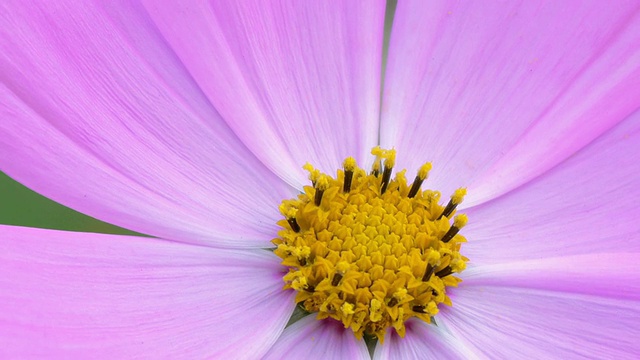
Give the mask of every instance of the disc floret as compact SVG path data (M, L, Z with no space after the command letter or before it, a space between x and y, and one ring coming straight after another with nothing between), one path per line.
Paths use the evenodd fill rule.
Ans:
M468 259L460 254L461 244L467 240L458 233L468 220L465 214L456 215L451 225L451 219L466 193L466 189L458 189L445 207L439 204L440 192L420 189L432 166L428 162L419 168L413 184L407 184L404 169L391 178L395 160L395 150L386 150L376 147L371 152L376 157L370 174L358 166L353 158L347 158L335 177L323 174L308 163L305 167L313 186L305 186L304 191L297 198L283 201L279 209L285 218L277 223L283 228L273 242L277 247L274 252L289 269L284 277L285 289L297 290L296 301L309 312L317 312L317 319L332 318L342 322L346 328L351 328L359 339L366 333L375 336L382 341L388 328L393 327L402 337L405 333L405 322L414 316L430 324L440 304L452 306L446 287L456 286L461 280L453 275L465 269Z

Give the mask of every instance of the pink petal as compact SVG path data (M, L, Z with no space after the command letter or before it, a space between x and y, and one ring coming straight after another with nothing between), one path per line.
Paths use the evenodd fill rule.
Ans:
M24 184L50 198L94 217L146 234L206 244L230 246L266 246L276 228L274 223L279 217L277 206L281 198L290 197L294 192L258 161L230 130L141 8L127 4L54 1L32 3L17 1L3 4L2 14L12 14L2 20L4 32L0 60L4 84L0 87L0 133L0 169Z
M301 166L308 161L326 172L334 172L348 155L365 160L369 151L378 141L381 62L385 1L369 1L240 1L186 2L149 0L145 5L156 25L211 102L243 141L267 166L289 183L297 187L308 182Z
M429 186L448 194L458 186L470 186L470 193L466 206L494 198L528 181L556 165L623 119L640 106L640 20L638 2L558 1L530 2L476 2L422 1L399 1L393 27L385 84L380 141L386 146L395 146L400 154L414 154L408 160L399 155L398 164L413 171L425 160L435 162Z
M462 231L469 241L464 247L464 252L474 264L484 265L523 260L582 254L617 253L621 252L640 253L640 175L640 165L635 154L640 154L640 111L574 156L536 180L503 197L467 211L470 219L469 225Z
M410 321L406 323L406 333L403 339L393 330L386 336L384 344L377 344L373 358L375 360L392 359L405 360L414 359L418 360L425 359L471 359L475 358L474 354L462 343L441 326L430 325L420 320L415 321Z
M293 294L282 291L282 271L276 257L265 251L241 251L219 250L156 239L40 230L28 228L1 226L0 258L0 358L215 358L260 356L275 342L293 309Z
M633 301L592 296L503 287L481 286L463 286L453 295L453 308L446 308L437 315L436 321L445 326L463 343L482 358L512 359L567 359L582 358L605 359L628 359L637 358L640 353L640 308L637 301ZM549 281L555 281L550 276Z
M555 257L492 265L486 265L473 267L464 272L463 276L465 282L474 286L492 286L519 287L550 290L569 293L587 294L619 299L640 300L640 252L634 253L605 253Z
M263 359L304 359L308 360L315 359L369 359L368 351L364 341L357 340L351 329L345 329L341 323L331 319L319 320L313 314L307 316L287 327L276 343Z

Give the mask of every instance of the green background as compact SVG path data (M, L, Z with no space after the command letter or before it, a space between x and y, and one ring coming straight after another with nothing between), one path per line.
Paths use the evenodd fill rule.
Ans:
M0 172L0 224L45 228L75 231L123 234L135 234L135 233L103 222L82 214L46 198L36 193L17 182L4 173Z

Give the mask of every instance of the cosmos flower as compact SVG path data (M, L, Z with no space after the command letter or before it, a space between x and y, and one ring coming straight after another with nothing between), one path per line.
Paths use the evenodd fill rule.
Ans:
M394 169L406 169L409 179L428 160L434 166L421 188L440 191L445 197L464 186L469 194L457 210L468 215L461 252L469 260L458 287L446 287L452 306L440 304L431 324L415 317L406 320L404 337L392 328L375 347L374 358L636 358L640 352L640 221L640 162L640 10L637 2L560 1L498 2L400 1L395 12L384 75L383 58L385 3L378 1L214 1L129 3L117 0L112 2L2 1L0 169L43 195L96 218L152 236L142 237L66 232L6 226L0 228L0 357L157 358L369 358L366 344L340 322L309 315L284 328L295 308L296 290L282 288L289 270L271 250L285 219L279 205L303 191L317 192L321 185L305 189L308 174L301 168L306 162L331 175L351 156L363 169L373 165L369 151L377 146L398 151Z

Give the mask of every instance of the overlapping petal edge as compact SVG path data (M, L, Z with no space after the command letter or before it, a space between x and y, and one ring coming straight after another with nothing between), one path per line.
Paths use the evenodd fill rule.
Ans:
M362 90L377 84L383 3L361 12L355 4L333 23L328 8L303 9L302 14L279 6L263 8L221 3L172 9L155 2L134 6L125 13L111 6L5 3L2 40L2 154L1 169L43 194L100 218L153 235L195 244L223 247L263 247L269 242L277 215L274 204L292 195L303 178L298 165L309 160L331 170L346 155L362 156L375 142L378 125L361 121L376 119L377 95ZM518 4L474 10L447 3L402 2L398 7L390 51L381 125L382 145L398 147L400 153L432 153L437 166L430 186L445 191L474 180L478 194L467 236L472 264L450 310L442 311L440 328L415 325L404 340L393 338L375 351L378 359L418 353L428 339L440 350L434 357L493 356L615 354L626 358L640 352L633 339L638 338L638 229L639 172L632 155L638 153L638 104L638 4L621 2L618 7L570 3ZM79 354L119 348L124 356L151 349L158 354L202 349L201 355L239 351L232 344L250 340L256 355L267 351L279 335L293 306L290 295L275 290L279 284L277 261L260 252L217 250L159 240L64 233L3 227L3 273L20 274L2 281L5 318L3 355ZM310 14L321 14L312 26L344 29L314 40L306 51L300 40L309 35L295 25L313 18ZM281 339L317 332L321 340L337 335L307 319ZM250 38L240 24L256 24L265 38ZM283 55L299 52L299 62L276 65ZM210 340L209 335L230 336L228 348ZM327 116L326 107L338 105L350 98L349 106ZM340 79L319 77L329 69L349 75ZM453 46L462 33L476 36L464 46ZM251 316L260 310L269 312L264 323L256 324ZM354 55L343 42L365 44ZM221 333L222 325L240 327L235 334ZM282 98L293 88L301 95L295 100ZM399 159L401 167L414 168L412 158ZM582 20L592 25L587 32L576 32ZM260 283L248 279L264 269ZM344 138L335 138L335 129L346 129ZM241 303L240 296L252 297L257 303ZM313 76L305 64L321 66ZM417 39L414 26L427 26ZM217 60L204 64L198 53ZM572 17L562 16L564 7L572 8ZM498 128L503 137L487 140ZM238 317L220 318L223 309ZM176 301L189 306L177 309L170 306ZM363 352L357 343L345 350ZM318 57L318 47L326 51L328 58ZM139 302L140 288L149 297ZM174 12L186 15L177 23ZM353 119L347 129L338 124ZM507 338L518 346L503 346ZM246 118L256 127L246 128Z

